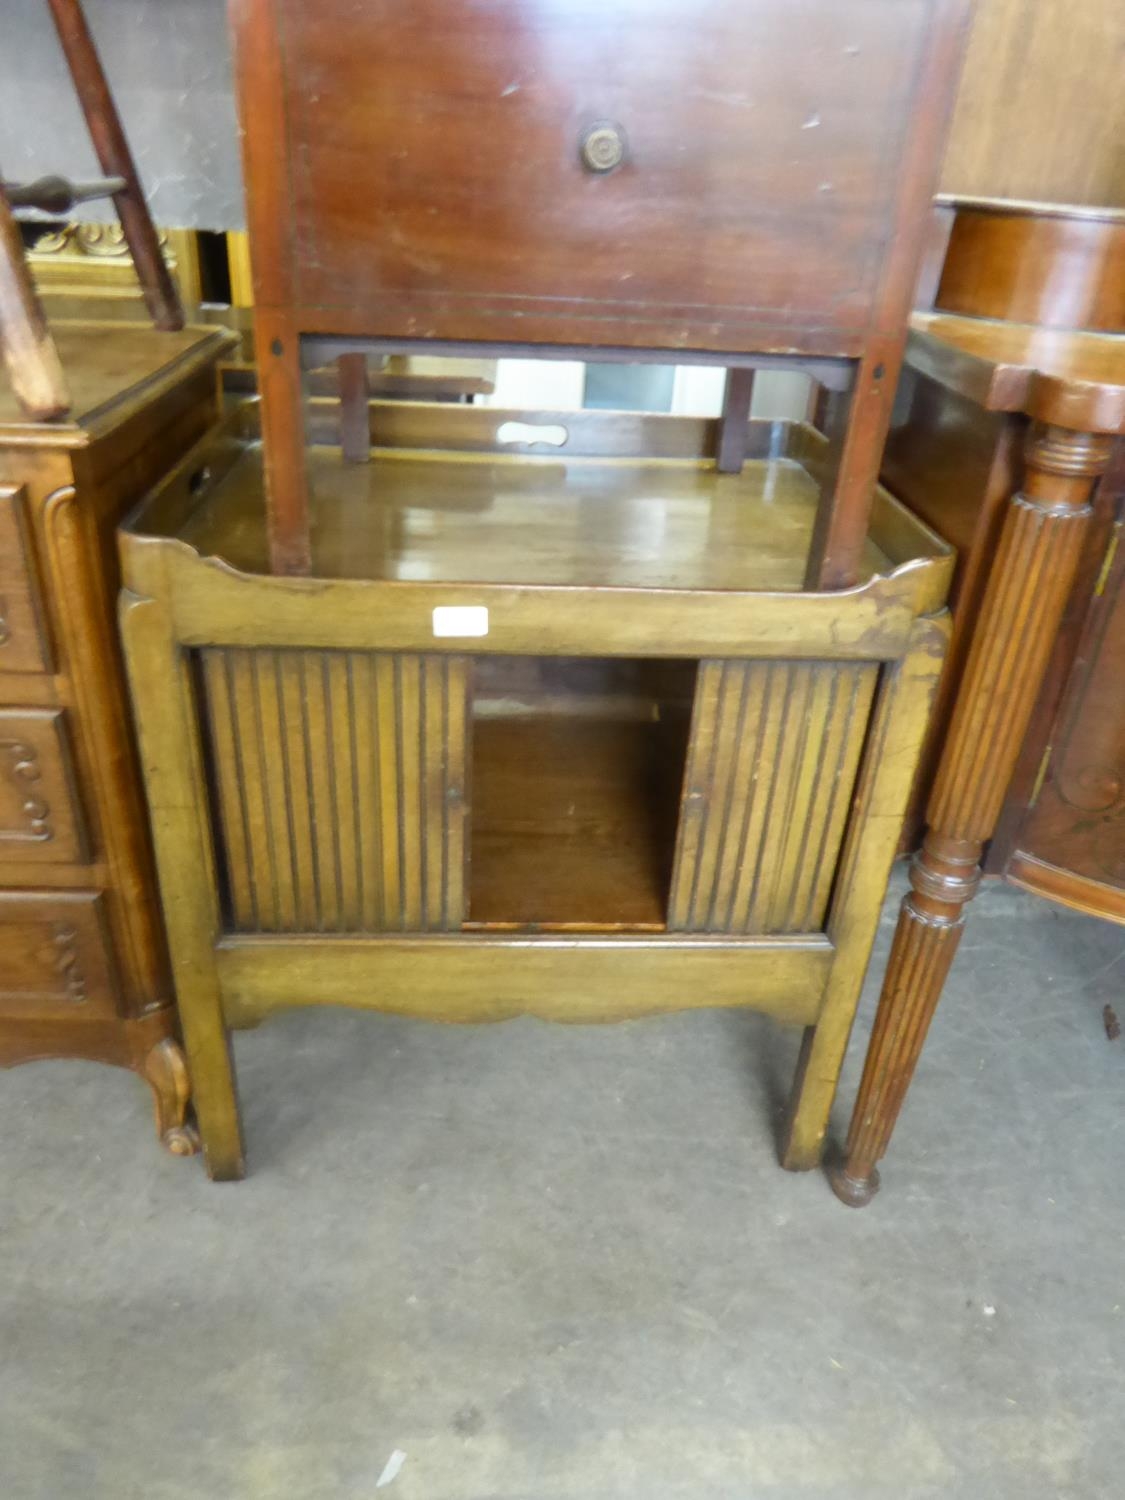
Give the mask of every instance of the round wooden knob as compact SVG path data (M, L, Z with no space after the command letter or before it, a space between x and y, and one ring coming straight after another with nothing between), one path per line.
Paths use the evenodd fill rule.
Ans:
M581 142L581 158L585 167L590 171L599 174L605 174L612 171L623 162L626 151L626 143L624 133L620 126L609 122L600 122L588 128Z

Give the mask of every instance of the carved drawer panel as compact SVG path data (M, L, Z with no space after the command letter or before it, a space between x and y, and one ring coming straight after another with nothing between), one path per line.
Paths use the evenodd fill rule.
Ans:
M65 711L58 709L0 709L0 859L42 863L77 863L89 858L88 840L79 806L65 724Z
M52 666L29 540L24 489L0 485L0 672L31 672L50 671Z
M5 892L0 892L0 1015L35 1019L74 1014L78 1016L102 1016L115 1014L116 989L102 897L96 892Z

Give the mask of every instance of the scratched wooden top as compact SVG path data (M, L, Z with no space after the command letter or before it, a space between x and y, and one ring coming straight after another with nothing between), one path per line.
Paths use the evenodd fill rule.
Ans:
M0 375L0 442L12 436L41 437L44 444L63 444L91 426L105 427L125 418L160 382L185 377L191 370L216 359L235 337L220 328L189 327L177 332L158 332L148 325L109 320L103 321L54 321L51 325L71 400L71 414L61 421L36 423L27 419L2 371Z
M991 410L1018 412L1080 430L1110 433L1125 431L1125 335L1064 331L977 317L918 313L912 319L907 359L919 370Z

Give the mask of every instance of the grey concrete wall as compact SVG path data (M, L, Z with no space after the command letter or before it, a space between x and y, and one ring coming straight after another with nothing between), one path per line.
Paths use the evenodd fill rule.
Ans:
M225 0L85 0L85 11L107 71L156 221L171 227L226 229L244 225ZM50 170L75 177L96 174L97 165L44 0L0 0L0 170L9 180L24 180ZM113 216L94 205L82 215L90 219Z

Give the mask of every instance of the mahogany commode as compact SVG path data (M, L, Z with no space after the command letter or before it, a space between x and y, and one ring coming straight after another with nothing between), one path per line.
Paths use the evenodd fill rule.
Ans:
M752 1006L807 1027L781 1151L787 1167L816 1165L944 644L948 548L874 488L967 11L961 0L656 0L367 3L238 0L233 4L260 365L260 449L242 433L217 430L153 495L123 537L126 641L176 980L208 1168L215 1177L244 1171L228 1031L295 1004L346 1003L440 1019L610 1019L701 1004ZM368 362L402 353L707 362L732 370L720 423L608 413L530 412L367 402ZM810 371L839 395L832 432L747 422L752 369L779 366ZM336 359L340 409L304 401L303 372Z

